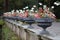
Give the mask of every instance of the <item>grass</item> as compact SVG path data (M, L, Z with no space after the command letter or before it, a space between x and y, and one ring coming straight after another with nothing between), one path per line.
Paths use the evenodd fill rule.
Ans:
M9 27L4 26L2 30L3 32L3 40L20 40L20 39L13 31L8 28Z
M4 23L4 22L1 18L0 20L0 25L3 25Z
M1 18L0 21L0 25L4 26L3 27L2 28L2 40L20 40L20 38L10 29L5 25L4 25L5 23Z

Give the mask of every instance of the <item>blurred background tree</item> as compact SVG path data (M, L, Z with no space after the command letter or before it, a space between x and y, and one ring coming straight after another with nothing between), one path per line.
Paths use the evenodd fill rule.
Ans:
M42 4L49 6L47 7L55 6L54 10L53 8L55 15L58 17L56 18L60 18L59 14L60 16L60 5L58 6L54 5L54 2L59 1L60 1L60 0L0 0L0 15L4 12L10 11L14 9L16 10L17 9L21 9L25 7L25 6L29 6L30 9L33 5L37 5L38 8L39 6L38 4L39 2L44 3Z

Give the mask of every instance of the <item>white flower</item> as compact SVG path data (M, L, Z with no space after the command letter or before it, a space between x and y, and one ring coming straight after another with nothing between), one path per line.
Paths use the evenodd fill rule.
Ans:
M33 7L36 7L36 5L33 5Z
M53 9L54 7L55 6L50 7Z
M42 5L42 3L39 3L39 5Z
M27 9L28 7L29 6L24 7Z

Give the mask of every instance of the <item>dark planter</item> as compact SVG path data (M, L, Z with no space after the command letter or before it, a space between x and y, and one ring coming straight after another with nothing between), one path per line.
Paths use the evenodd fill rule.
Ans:
M17 16L13 17L8 17L12 20L17 20Z
M17 20L23 22L24 23L25 22L24 19L25 18L19 17L18 16Z
M48 36L49 32L45 30L47 29L46 28L50 27L52 25L53 19L51 18L41 18L39 19L35 19L35 21L36 21L38 26L43 28L43 31L39 34L47 34Z
M35 22L34 19L33 19L29 17L25 18L24 17L24 21L28 24L29 24L29 27L27 28L33 28L31 25Z

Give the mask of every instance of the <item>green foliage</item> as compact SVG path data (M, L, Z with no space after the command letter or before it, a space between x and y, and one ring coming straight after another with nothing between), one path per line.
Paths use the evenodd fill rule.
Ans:
M0 0L0 4L3 3L3 0Z
M12 8L13 9L17 9L22 8L26 6L32 7L30 6L37 4L37 1L39 0L10 0L9 3L9 9Z
M4 23L4 21L2 20L0 20L0 25L3 25Z
M33 5L37 5L38 7L38 3L41 2L44 4L45 4L49 7L53 5L55 6L55 7L54 11L58 19L59 17L60 19L59 13L60 15L60 6L57 6L53 4L55 1L60 1L60 0L8 0L8 11L10 11L14 9L21 9L26 6L29 6L30 9ZM6 11L4 11L5 0L0 0L0 14ZM58 14L57 15L57 13L58 13Z
M13 31L6 26L5 25L2 29L3 35L3 40L20 40L19 36L18 38L17 35L13 32L11 32Z

